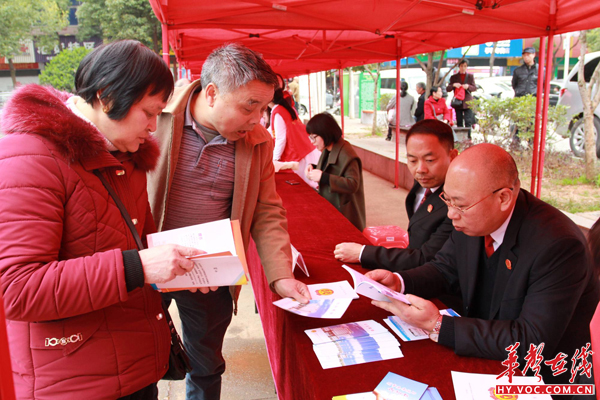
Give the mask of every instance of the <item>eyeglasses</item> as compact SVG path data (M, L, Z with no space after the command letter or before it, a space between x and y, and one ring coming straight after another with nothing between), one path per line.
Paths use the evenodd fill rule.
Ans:
M318 136L319 135L313 134L309 134L309 140L310 138L311 142L315 142Z
M512 191L515 188L503 187L494 191L480 200L473 204L465 208L463 208L459 207L452 203L450 199L446 198L446 194L442 191L439 196L444 203L450 208L454 209L462 215L467 211L496 193L503 189L508 189Z

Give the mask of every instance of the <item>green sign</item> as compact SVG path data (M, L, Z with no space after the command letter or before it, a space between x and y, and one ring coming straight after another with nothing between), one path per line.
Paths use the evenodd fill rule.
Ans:
M359 82L359 115L361 115L363 110L369 110L373 111L374 109L373 105L374 99L373 92L374 94L375 85L374 80L368 72L361 72ZM381 79L379 79L377 83L377 99L379 99L380 93L380 85ZM376 76L375 72L373 75Z

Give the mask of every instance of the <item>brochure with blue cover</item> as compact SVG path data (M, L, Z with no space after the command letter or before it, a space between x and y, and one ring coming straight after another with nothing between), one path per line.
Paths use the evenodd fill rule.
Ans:
M375 389L375 392L382 398L386 400L420 400L428 388L428 384L421 383L393 373L390 371Z

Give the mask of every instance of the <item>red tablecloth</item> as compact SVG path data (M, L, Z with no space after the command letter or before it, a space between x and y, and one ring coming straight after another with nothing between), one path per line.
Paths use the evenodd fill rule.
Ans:
M372 391L388 372L393 372L438 388L444 400L455 399L450 370L458 371L499 374L504 369L499 361L457 356L452 350L428 340L402 343L403 358L323 370L314 354L311 342L304 332L306 329L372 319L387 327L383 321L389 314L371 305L370 300L364 297L354 300L341 319L316 319L303 317L281 310L271 303L280 298L269 290L255 248L248 253L249 268L257 304L264 330L268 354L279 399L300 400L327 400L338 395ZM295 273L297 278L308 284L348 280L352 285L352 278L332 255L336 244L345 241L368 244L366 238L328 202L303 182L292 186L284 182L292 175L276 173L277 188L286 209L292 243L303 255L311 276L307 279L297 267ZM351 265L362 273L368 272L356 264Z

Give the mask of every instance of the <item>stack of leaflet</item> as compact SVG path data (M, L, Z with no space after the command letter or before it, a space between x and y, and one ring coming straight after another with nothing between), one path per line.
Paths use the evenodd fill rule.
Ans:
M326 369L403 357L398 340L382 325L372 320L363 321L307 330L305 332L312 341L315 353L323 369Z
M369 392L346 395L333 397L332 400L376 400L376 392L380 399L387 400L443 400L436 388L427 385L390 372L389 372L376 388L373 392Z

